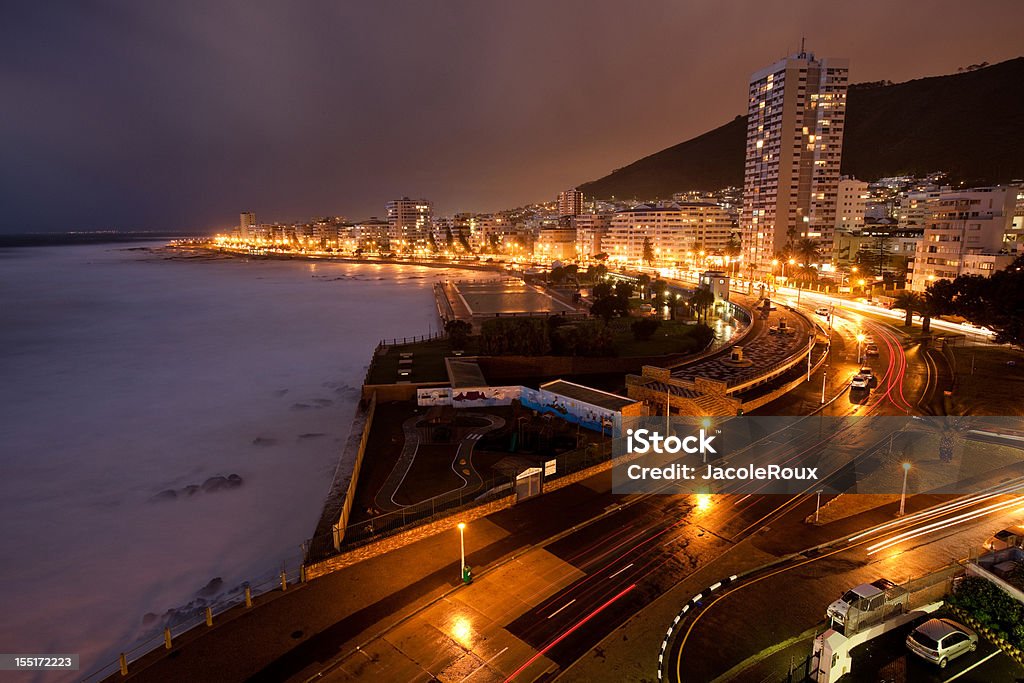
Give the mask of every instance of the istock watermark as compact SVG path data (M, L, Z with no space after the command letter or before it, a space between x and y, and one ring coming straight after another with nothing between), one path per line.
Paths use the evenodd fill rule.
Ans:
M650 416L624 419L613 436L613 490L617 493L716 493L737 494L864 493L913 494L926 492L960 494L977 492L1009 477L1024 477L1024 420L1018 417L756 417L746 416L718 418Z

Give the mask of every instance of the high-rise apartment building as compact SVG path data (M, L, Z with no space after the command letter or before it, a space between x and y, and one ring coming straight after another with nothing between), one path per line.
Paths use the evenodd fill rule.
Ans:
M960 275L989 275L1005 267L1014 259L1004 238L1011 231L1017 190L1005 187L990 187L967 190L943 192L938 198L928 220L914 259L911 277L911 289L919 292L938 279L954 279Z
M389 237L392 249L403 250L422 244L430 239L433 220L433 207L430 201L423 199L412 199L405 197L400 199L387 202L386 207L387 219L389 227Z
M863 229L865 222L865 214L868 197L868 183L844 176L840 180L838 184L836 207L835 230L857 231Z
M744 196L741 224L745 260L760 272L769 271L771 259L787 245L805 237L818 240L831 249L834 232L848 80L848 59L816 59L813 54L802 51L753 74L749 86Z
M649 242L655 261L663 265L687 262L702 251L708 254L721 252L726 247L733 230L733 224L727 211L717 204L701 202L689 202L662 206L641 205L615 213L601 242L602 248L613 262L639 264L643 261L645 241Z
M240 212L238 233L242 240L247 239L253 236L257 225L255 213L251 212Z
M579 215L583 213L583 193L573 188L559 193L557 202L558 206L558 214L559 218Z

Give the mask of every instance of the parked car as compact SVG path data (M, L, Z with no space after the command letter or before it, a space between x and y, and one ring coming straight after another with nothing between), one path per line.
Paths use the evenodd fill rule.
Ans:
M856 627L879 622L891 614L902 613L907 592L891 581L883 578L870 583L862 584L848 590L827 608L826 615L832 622L833 628L844 633L847 626L852 624Z
M879 356L879 348L876 344L868 344L865 348L865 356L870 357L875 357Z
M851 389L870 389L870 380L866 377L860 374L855 374L851 380Z
M815 313L818 315L827 317L830 313L830 308L826 306L822 306L815 309Z
M906 638L906 645L911 652L926 660L937 664L941 668L945 668L949 661L965 653L974 651L977 647L978 636L975 632L952 620L944 618L932 618L919 626Z
M877 383L877 378L873 372L872 368L866 366L862 366L859 371L858 374L866 378L869 382L869 386L874 387Z
M1024 543L1024 527L1018 526L1014 526L1001 530L988 539L983 545L986 550L991 551L998 551L1013 547L1021 547Z

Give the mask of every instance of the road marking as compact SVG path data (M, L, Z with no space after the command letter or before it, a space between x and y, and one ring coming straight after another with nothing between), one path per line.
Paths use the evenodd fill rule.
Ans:
M549 619L550 619L568 607L576 601L576 599L573 599L547 617Z
M484 668L491 662L510 648L507 646L501 650L490 658L484 661L480 666L473 670L462 679L461 679L460 683L462 683L467 680L471 677L477 672Z
M975 668L992 658L1002 653L1002 650L998 649L986 657L967 668L945 681L944 683L949 683L962 676L971 670Z
M630 564L624 567L618 571L608 577L609 579L614 578L634 565L634 563L630 563Z
M584 618L550 642L535 654L504 680L504 683L509 683L520 675L525 670L559 643L581 627L609 606L636 588L636 584L634 583L624 589L594 610Z

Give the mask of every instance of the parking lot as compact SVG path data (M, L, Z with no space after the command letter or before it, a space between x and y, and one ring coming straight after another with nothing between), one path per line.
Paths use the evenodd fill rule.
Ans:
M905 643L906 636L919 624L931 617L926 615L903 627L896 629L853 650L852 654L853 660L852 672L841 680L845 683L946 683L950 681L984 683L1015 683L1024 681L1024 670L1009 657L983 638L979 639L977 650L963 655L953 660L943 669L910 653Z

